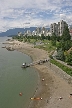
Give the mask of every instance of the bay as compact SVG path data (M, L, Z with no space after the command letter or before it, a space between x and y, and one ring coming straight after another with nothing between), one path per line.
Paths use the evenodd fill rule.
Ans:
M34 92L36 88L38 81L38 73L36 69L30 67L25 69L22 69L21 66L23 62L30 63L32 62L32 59L27 55L17 51L8 51L4 48L1 47L5 45L2 44L2 42L5 42L8 37L0 37L0 108L27 108L29 104L30 100L30 96L31 98L34 94ZM24 94L21 96L19 96L20 91L21 92Z

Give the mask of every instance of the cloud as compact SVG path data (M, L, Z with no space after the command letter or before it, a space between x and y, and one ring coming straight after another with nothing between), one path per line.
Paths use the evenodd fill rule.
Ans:
M72 14L69 14L67 17L67 14L60 14L61 19L65 20L69 25L72 25Z
M0 32L3 31L7 30L11 28L22 27L38 26L50 26L51 23L57 22L61 20L61 19L65 20L68 24L72 24L72 4L71 0L53 0L55 1L47 0L27 0L29 1L25 0L1 0L0 3Z

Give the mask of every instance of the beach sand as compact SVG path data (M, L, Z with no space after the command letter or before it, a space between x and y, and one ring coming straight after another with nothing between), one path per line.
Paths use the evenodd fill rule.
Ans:
M38 85L35 92L34 97L39 97L43 99L41 100L31 100L30 104L28 108L72 108L72 97L70 97L70 93L72 93L72 84L69 84L68 81L67 81L61 77L61 76L51 69L50 63L49 62L41 65L35 65L34 67L38 70L39 74L39 78ZM32 44L24 43L14 40L13 43L13 45L11 41L11 43L12 45L8 45L13 48L14 48L14 49L26 54L30 56L32 56L30 57L34 60L32 61L37 61L39 60L48 58L48 52L41 49L34 48L34 46ZM44 79L44 81L41 80Z

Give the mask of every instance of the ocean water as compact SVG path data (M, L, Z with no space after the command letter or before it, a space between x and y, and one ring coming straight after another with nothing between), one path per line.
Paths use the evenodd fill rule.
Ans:
M34 92L36 88L38 81L38 73L36 69L30 67L25 69L22 69L21 66L23 62L29 63L32 62L32 59L27 55L17 51L8 51L4 48L1 47L5 45L1 43L4 42L5 42L8 37L0 37L0 108L27 108L29 104L30 100L30 96L31 98L34 94ZM21 92L24 94L21 96L19 96L20 91Z

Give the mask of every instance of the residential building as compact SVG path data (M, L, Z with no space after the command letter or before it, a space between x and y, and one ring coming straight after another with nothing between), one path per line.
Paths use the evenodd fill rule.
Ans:
M71 41L72 39L72 27L69 27L69 31L71 36Z
M24 35L22 36L31 36L32 34L30 30L26 30L28 31L24 31Z
M41 28L39 27L36 28L37 34L41 33Z
M48 32L46 36L51 36L51 32Z
M64 21L62 19L60 22L60 36L62 36L63 32L65 27L69 25Z
M46 36L46 33L47 31L45 27L42 27L41 30L41 34L45 34L43 35Z
M58 36L60 36L60 22L58 22Z
M31 36L32 34L30 30L27 30L26 34L28 35L26 36Z
M40 28L41 27L37 27L36 30L35 30L31 32L30 30L24 31L24 35L22 36L33 36L31 35L36 36L41 36L43 34L45 36L49 36L47 35L51 36L50 30L48 30L44 27Z
M34 30L32 33L33 36L37 35L37 31Z
M50 28L51 36L54 32L57 36L58 34L58 24L54 23L50 25Z
M22 34L22 32L18 32L18 36L21 36Z
M69 25L64 21L62 19L59 23L58 21L58 24L54 23L50 25L50 28L51 36L54 32L56 35L57 36L62 36L63 32L65 27Z

